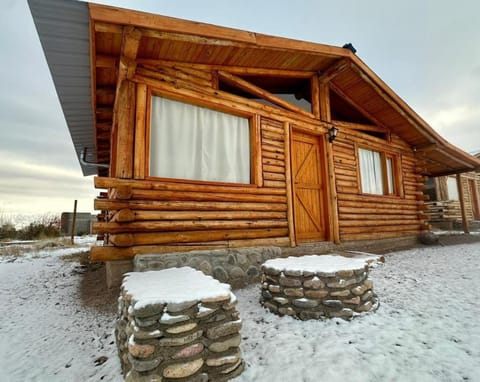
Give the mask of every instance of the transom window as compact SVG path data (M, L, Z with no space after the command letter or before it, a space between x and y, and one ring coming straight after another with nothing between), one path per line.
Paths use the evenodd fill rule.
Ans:
M157 96L151 96L150 160L150 176L180 179L221 182L244 183L250 183L250 128L249 119L186 103L175 101Z
M363 148L359 148L358 152L359 156L360 175L361 183L361 189L362 193L380 195L397 195L397 181L395 178L395 173L396 161L395 156L384 152L375 151Z

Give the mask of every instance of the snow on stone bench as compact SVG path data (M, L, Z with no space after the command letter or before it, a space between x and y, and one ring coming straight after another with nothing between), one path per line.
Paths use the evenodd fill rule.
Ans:
M239 347L241 323L236 306L237 301L228 284L224 284L189 267L183 267L155 271L127 273L124 278L119 299L119 316L116 327L116 338L123 371L127 381L161 380L166 381L182 378L192 378L196 381L226 381L240 374L244 366Z
M265 262L262 266L262 286L261 303L274 314L294 316L303 320L327 317L338 317L349 319L357 314L377 309L379 300L373 291L373 283L368 278L368 264L365 258L352 258L333 254L331 255L314 255L273 259Z

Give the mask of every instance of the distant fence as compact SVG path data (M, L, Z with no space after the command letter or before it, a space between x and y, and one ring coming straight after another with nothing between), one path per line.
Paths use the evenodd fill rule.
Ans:
M74 235L84 235L92 233L92 225L93 221L96 221L96 217L89 213L78 213L77 211L76 217L75 230ZM61 215L61 233L64 235L70 235L72 227L73 221L73 212L63 212Z

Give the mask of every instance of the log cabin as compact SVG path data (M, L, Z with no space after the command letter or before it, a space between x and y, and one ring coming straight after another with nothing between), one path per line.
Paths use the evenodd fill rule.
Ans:
M479 170L480 160L447 142L379 78L349 47L338 47L296 40L107 6L64 0L29 0L30 8L84 175L95 175L94 184L101 192L94 205L102 217L93 227L103 238L103 244L92 248L92 260L108 262L129 259L138 254L249 246L295 246L310 242L339 242L415 236L428 228L424 191L426 178Z
M480 174L472 171L457 175L442 176L433 178L427 178L425 193L429 195L429 201L425 203L429 206L426 212L429 217L428 221L432 226L444 229L455 229L461 222L464 233L469 233L471 225L480 221ZM480 152L473 155L480 160Z

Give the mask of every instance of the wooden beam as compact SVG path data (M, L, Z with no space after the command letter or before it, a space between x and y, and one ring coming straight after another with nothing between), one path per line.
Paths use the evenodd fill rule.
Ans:
M124 80L120 85L117 92L116 102L115 125L116 129L115 162L115 176L121 178L132 178L133 172L134 131L135 115L135 85L132 81Z
M469 228L469 224L467 218L465 203L464 193L463 192L463 186L462 181L461 174L457 174L456 177L458 191L461 210L462 222L464 233L469 234L470 232Z
M313 71L285 70L286 69L271 69L251 67L233 66L206 64L202 64L185 62L149 59L139 58L137 61L139 65L143 65L155 67L168 67L176 69L180 68L183 70L193 69L199 71L209 72L213 70L219 70L226 71L233 74L240 75L250 75L270 77L295 78L306 79L311 77L317 73Z
M370 113L364 110L362 106L355 101L342 90L332 82L330 82L329 85L332 90L339 96L355 108L363 115L367 118L369 119L377 125L386 129L388 128L380 121L374 116Z
M324 141L327 163L327 169L328 187L327 198L328 202L327 204L328 218L330 229L330 239L336 243L340 243L339 217L338 212L338 198L336 184L336 179L332 145L335 144L328 142L324 137L325 141ZM331 124L331 117L329 85L325 83L320 83L319 89L321 120Z
M318 75L315 74L310 78L311 96L312 113L316 118L320 118L321 115L320 94Z
M97 21L96 23L95 21L95 32L104 33L108 33L121 34L123 30L121 25L116 24L112 23L101 22Z
M115 103L113 117L113 125L112 140L114 140L111 163L113 164L115 177L126 178L133 178L133 162L135 122L136 84L128 80L134 75L136 65L135 60L138 50L141 34L139 30L129 25L123 28L122 44L121 48L119 68L116 87Z
M136 25L140 28L147 28L147 29L168 31L174 33L182 33L221 39L225 39L248 43L255 43L256 37L255 33L228 28L197 22L189 21L171 17L155 15L143 12L89 3L90 18L98 22L111 23L127 25Z
M118 61L118 57L114 56L106 55L96 55L95 64L96 67L99 68L116 69Z
M347 58L342 58L329 67L324 71L320 73L319 78L320 83L325 84L329 82L339 74L349 68L351 64L349 59Z
M144 179L146 174L145 173L146 147L147 140L146 133L147 92L147 88L145 84L137 84L136 97L136 109L135 130L134 153L134 179Z
M249 93L264 99L268 101L286 109L303 115L310 118L316 118L313 114L304 110L299 107L288 102L261 88L237 76L224 71L217 71L220 79Z
M377 127L379 126L361 124L348 122L336 120L332 120L332 124L338 127L348 128L348 129L364 131L369 131L383 133L387 134L388 132L387 128L381 127Z
M291 164L291 153L290 155L291 141L290 137L291 135L290 125L288 122L284 122L284 136L285 158L285 179L287 194L287 214L290 246L292 247L296 246L295 231L294 222L293 199L294 197L292 187Z

